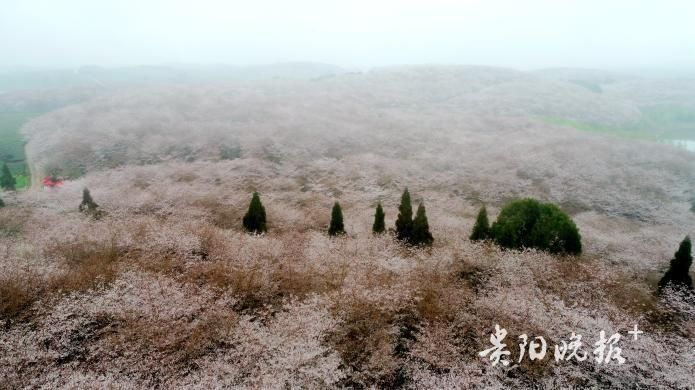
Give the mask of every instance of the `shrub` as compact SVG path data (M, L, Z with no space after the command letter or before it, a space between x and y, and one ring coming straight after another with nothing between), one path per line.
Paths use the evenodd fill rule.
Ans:
M16 184L16 179L12 175L6 163L3 163L2 172L0 176L0 187L6 190L10 190L14 191Z
M95 210L99 207L98 204L96 204L91 196L90 191L86 188L84 188L83 193L82 201L79 207L79 211Z
M470 240L475 241L485 240L491 238L491 230L485 206L480 209L477 218L470 237Z
M341 235L345 234L344 227L342 211L340 205L336 201L332 209L331 219L328 231L328 234L331 236Z
M497 244L506 248L535 248L555 253L581 254L581 237L576 226L570 217L556 206L549 203L542 203L533 199L524 199L512 202L503 208L497 220L492 226L492 236Z
M33 303L36 298L35 294L30 290L30 284L36 281L30 280L21 280L14 278L2 278L0 281L0 319L6 319L13 318Z
M691 278L689 274L690 267L692 263L691 246L691 241L689 236L687 236L680 244L678 251L674 254L674 258L671 260L669 268L659 283L659 291L662 291L665 287L670 286L680 289L686 289L691 290L693 287Z
M25 224L31 213L31 209L20 207L6 207L4 208L0 208L0 237L7 236L14 236L19 235L23 231Z
M102 214L99 209L99 205L95 203L91 196L90 191L86 188L84 188L83 193L82 201L78 208L80 212L82 212L91 216L98 219Z
M433 242L433 237L429 230L429 227L425 209L424 204L420 203L417 210L415 220L414 218L411 237L409 241L412 245L419 246L430 246Z
M409 241L411 237L413 228L412 209L410 195L408 189L406 188L403 193L399 207L399 213L395 223L396 229L396 237L400 240L405 241Z
M380 201L377 205L374 217L374 222L372 228L373 234L382 234L385 230L385 214L382 207Z
M210 213L212 224L219 228L226 229L237 228L238 219L242 218L244 210L239 210L229 205L211 197L198 200L196 203L206 209Z
M246 230L247 231L254 234L260 234L267 231L266 224L266 214L265 209L261 202L258 192L254 192L249 207L248 211L243 218L243 225Z
M375 383L395 366L396 360L393 355L395 348L396 335L394 331L395 313L391 308L379 305L359 297L352 297L339 302L334 309L336 316L342 320L332 330L327 337L327 341L340 355L344 364L349 369L350 375L347 379L344 387L369 388L376 388Z
M233 160L241 157L241 147L236 144L231 146L229 145L220 145L220 159L225 160Z
M95 287L101 283L109 283L116 278L118 262L122 258L123 250L116 244L115 238L105 241L85 241L57 242L46 248L46 253L59 258L65 262L66 272L56 276L45 286L50 290L57 292L86 291Z

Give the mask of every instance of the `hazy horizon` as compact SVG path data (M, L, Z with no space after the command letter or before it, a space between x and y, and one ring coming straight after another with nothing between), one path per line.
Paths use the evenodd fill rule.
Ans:
M296 62L324 63L359 69L406 64L463 64L532 69L565 67L612 69L641 68L681 69L695 67L695 27L689 16L695 14L695 4L684 1L669 1L639 5L623 0L606 3L593 0L561 3L543 0L526 1L523 6L506 1L378 2L355 1L348 5L311 0L302 0L291 3L262 1L251 4L210 0L201 0L192 6L182 1L109 1L96 4L83 0L68 0L57 3L39 0L6 4L0 17L0 35L12 38L0 40L0 50L5 53L0 68L23 66L45 68L71 68L93 65L105 67L179 65L194 66L210 64L251 65Z

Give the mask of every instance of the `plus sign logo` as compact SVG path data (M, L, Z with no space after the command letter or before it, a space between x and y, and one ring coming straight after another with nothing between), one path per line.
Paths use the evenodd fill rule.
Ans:
M638 330L638 326L635 324L633 329L635 330L629 331L627 332L628 334L633 335L633 340L637 340L638 339L638 335L643 334L644 332Z

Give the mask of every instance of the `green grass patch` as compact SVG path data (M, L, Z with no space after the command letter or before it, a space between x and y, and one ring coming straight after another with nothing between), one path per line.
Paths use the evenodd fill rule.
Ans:
M17 189L26 187L29 183L29 175L28 168L25 161L24 147L25 143L24 139L20 132L21 127L28 121L41 113L34 112L11 112L7 113L0 113L0 161L7 163L11 171L17 180Z
M613 127L601 124L591 123L552 117L543 118L545 122L554 125L569 127L582 131L591 133L615 136L623 138L629 138L640 139L651 138L647 132L641 131L637 131L620 127ZM652 138L655 140L658 138L654 137Z
M571 80L570 82L585 88L590 91L596 93L602 93L603 91L599 83L597 83L585 80Z
M695 139L695 107L691 107L668 105L659 105L642 109L643 114L641 119L634 127L641 128L660 139L668 140L681 139Z
M29 182L29 177L26 175L17 175L15 176L16 182L16 188L19 189L27 187L30 183Z
M639 139L644 139L656 141L695 140L695 107L691 107L671 105L657 105L641 109L642 115L639 120L619 126L610 126L598 123L592 123L553 117L542 118L546 123L574 128L581 131L624 138Z

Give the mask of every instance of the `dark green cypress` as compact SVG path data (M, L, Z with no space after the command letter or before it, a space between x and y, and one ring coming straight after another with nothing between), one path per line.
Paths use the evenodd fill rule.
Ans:
M385 230L385 214L382 207L380 201L377 205L374 217L374 221L372 229L374 234L382 234Z
M691 241L689 236L687 236L680 244L678 251L674 254L674 258L671 260L669 268L659 283L659 289L660 291L668 285L678 288L684 288L690 290L693 288L692 280L689 274L690 267L693 259L691 253Z
M416 214L412 227L412 233L410 243L415 246L428 246L432 245L433 241L433 237L429 230L429 227L425 209L424 204L420 203L418 208Z
M2 171L2 175L0 177L0 185L3 189L8 190L14 191L16 188L16 179L12 175L6 163L3 163Z
M260 234L267 231L266 224L266 214L265 209L261 202L258 192L254 192L247 212L243 218L243 226L247 232L255 234Z
M480 210L478 214L477 218L470 237L470 240L475 241L485 240L491 238L491 230L487 214L486 208L484 205Z
M401 202L399 206L399 213L395 223L396 229L396 238L403 241L410 241L413 229L412 208L410 196L408 189L406 188L403 193L401 198Z
M333 236L341 235L345 234L344 227L342 209L338 202L335 203L332 209L330 225L329 224L328 235Z

